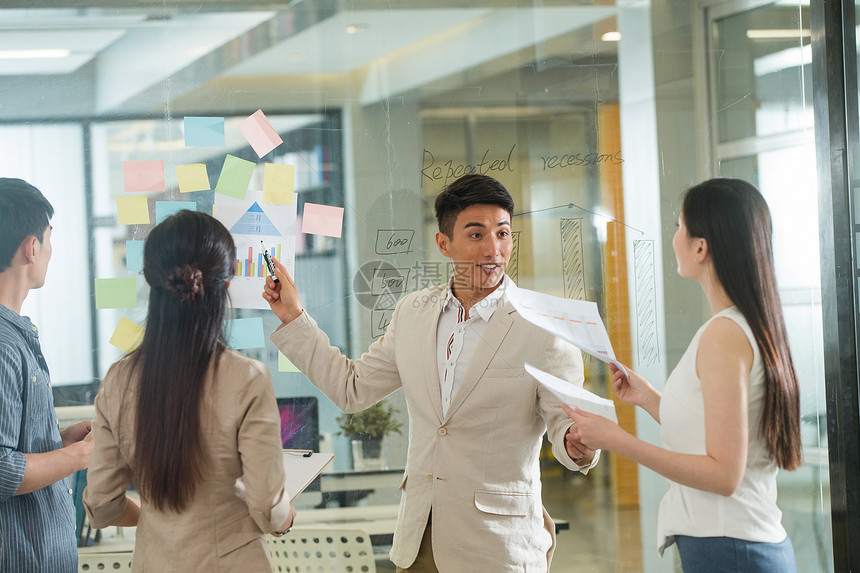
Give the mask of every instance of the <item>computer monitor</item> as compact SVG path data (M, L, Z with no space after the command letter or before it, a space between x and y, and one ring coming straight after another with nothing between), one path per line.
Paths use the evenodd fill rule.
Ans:
M276 399L280 417L282 446L286 449L301 449L319 451L319 434L318 405L316 397L290 397ZM306 489L312 491L320 491L320 479L316 478Z
M281 440L284 449L306 449L318 452L319 444L318 406L316 397L289 397L287 398L278 398L277 403L279 411L281 424Z

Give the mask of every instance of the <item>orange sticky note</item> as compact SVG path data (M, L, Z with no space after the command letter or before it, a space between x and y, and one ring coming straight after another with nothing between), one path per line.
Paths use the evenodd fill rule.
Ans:
M257 155L262 157L271 151L283 142L283 141L271 125L262 110L258 110L239 124L239 128Z
M109 343L126 352L130 352L137 348L143 339L144 332L144 328L137 324L123 317L119 321Z
M143 224L149 224L150 220L147 197L143 196L127 196L125 197L119 197L115 200L117 204L118 222L120 225Z
M344 208L340 207L335 207L310 203L305 203L302 220L302 232L306 234L313 234L334 237L341 238Z
M164 161L123 161L124 189L127 192L156 192L165 190L165 184Z
M295 171L295 166L291 165L265 163L264 167L263 190L263 203L287 205L293 205Z
M181 193L210 190L211 188L205 164L189 164L185 165L178 165L175 169L179 187Z

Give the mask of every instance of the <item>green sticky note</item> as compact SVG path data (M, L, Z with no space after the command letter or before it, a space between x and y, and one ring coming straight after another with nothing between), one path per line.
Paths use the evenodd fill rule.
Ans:
M220 193L240 199L244 199L254 171L256 164L228 154L225 159L215 190L216 193Z
M129 278L101 279L95 279L95 286L96 308L100 309L121 308L135 308L137 304L136 279L133 276Z
M282 353L278 350L278 371L283 372L300 372L300 370Z
M228 335L228 345L237 350L241 349L260 348L265 346L265 337L263 327L262 318L259 317L255 318L247 318L233 319L228 321L227 329Z

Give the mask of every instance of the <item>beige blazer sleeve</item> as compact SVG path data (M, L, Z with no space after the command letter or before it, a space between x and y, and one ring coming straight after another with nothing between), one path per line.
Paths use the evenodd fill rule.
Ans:
M400 306L394 313L385 335L376 340L358 360L352 360L342 354L338 348L331 345L328 337L306 311L289 323L280 326L269 336L275 346L317 386L322 390L331 401L346 413L358 412L378 402L401 386L401 378L396 364L394 343Z
M535 382L539 398L538 403L541 415L547 427L547 435L552 445L552 450L556 459L569 469L581 471L584 475L599 462L600 450L596 451L592 461L589 465L580 466L575 463L567 453L564 442L564 437L572 422L562 409L562 402L540 383ZM542 354L539 368L581 388L584 383L584 372L582 354L578 348L555 336L550 336Z
M87 475L87 486L83 494L83 504L92 526L97 529L104 528L118 520L123 516L127 508L126 491L133 481L133 474L119 447L119 439L111 423L114 416L111 410L119 398L115 395L114 381L121 363L117 363L110 367L101 388L94 401L95 415L92 425L94 446L91 455Z
M244 397L239 403L240 426L238 432L238 452L241 460L246 500L250 515L261 531L269 533L280 529L289 517L291 497L284 484L285 479L280 438L280 421L270 376L267 371L261 370L249 382Z

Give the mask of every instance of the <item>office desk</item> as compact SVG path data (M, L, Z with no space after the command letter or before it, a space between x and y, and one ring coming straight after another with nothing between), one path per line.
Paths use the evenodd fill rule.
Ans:
M303 527L325 528L334 530L356 528L367 532L373 545L377 547L391 546L398 512L398 504L387 504L385 505L298 510L294 525L297 530ZM79 553L122 552L133 551L136 528L111 528L106 529L99 543L92 546L79 548ZM568 520L554 520L556 533L570 529Z
M359 528L365 531L371 536L371 541L374 546L391 545L398 511L399 504L389 504L385 505L298 510L294 525L297 529L304 526L337 529ZM569 521L553 519L555 525L556 533L570 529Z
M322 495L321 507L327 507L329 501L337 501L340 507L355 506L358 501L377 490L384 489L396 490L401 485L404 468L393 468L384 470L350 470L346 471L322 473L320 477L320 487Z

